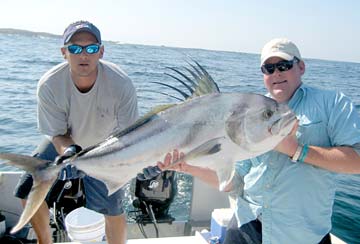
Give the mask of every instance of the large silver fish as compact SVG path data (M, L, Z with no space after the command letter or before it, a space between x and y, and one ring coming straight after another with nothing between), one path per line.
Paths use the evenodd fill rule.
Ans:
M285 104L279 104L274 100L263 95L242 93L220 93L216 84L203 67L196 63L196 65L191 65L193 69L187 69L193 77L192 79L176 69L171 69L183 78L169 74L183 84L193 95L188 95L177 88L164 84L175 89L188 99L178 104L159 108L141 118L132 126L111 136L103 142L86 149L67 161L87 174L104 182L111 194L123 186L145 167L156 164L155 162L163 160L165 154L175 149L185 153L185 160L190 164L207 167L216 171L222 188L229 179L235 161L250 158L264 153L274 148L291 130L295 122L295 116ZM5 159L11 164L31 173L34 179L34 185L28 198L26 206L17 225L11 231L16 232L26 224L37 210L49 191L63 165L55 165L29 156L6 153L0 153L0 158Z

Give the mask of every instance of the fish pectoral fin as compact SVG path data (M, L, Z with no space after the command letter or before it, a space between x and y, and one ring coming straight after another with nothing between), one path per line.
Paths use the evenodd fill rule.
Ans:
M11 232L12 234L18 231L23 228L25 224L27 224L39 208L45 199L47 194L57 178L58 177L55 177L51 179L46 181L40 181L34 180L34 184L28 197L25 207L17 224L12 228Z
M219 152L220 151L221 151L222 140L226 139L224 138L226 137L217 137L219 138L214 138L205 142L192 150L185 154L186 155L173 163L173 165L177 163L182 161L186 161L193 160L193 159L205 156L214 154Z

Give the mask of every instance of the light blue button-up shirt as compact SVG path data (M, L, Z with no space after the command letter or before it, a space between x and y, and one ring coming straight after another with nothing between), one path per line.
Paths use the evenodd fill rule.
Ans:
M274 151L270 151L258 157L236 163L236 172L238 176L243 176L244 186L243 196L238 199L235 213L240 226L261 216L263 243L282 244L292 243L311 244L318 243L331 230L331 218L335 192L335 173L304 163L295 163L286 155ZM350 100L340 92L319 90L302 84L292 97L288 104L299 120L299 127L296 135L299 143L324 147L341 146L351 146L360 142L360 120L354 106Z

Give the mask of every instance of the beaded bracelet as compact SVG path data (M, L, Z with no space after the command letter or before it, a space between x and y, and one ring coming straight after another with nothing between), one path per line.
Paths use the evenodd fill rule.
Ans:
M304 162L305 159L308 153L309 148L308 144L304 144L303 148L299 157L298 162Z

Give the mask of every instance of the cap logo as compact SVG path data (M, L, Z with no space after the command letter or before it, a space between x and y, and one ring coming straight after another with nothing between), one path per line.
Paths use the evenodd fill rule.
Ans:
M85 28L83 27L90 28L90 26L86 24L79 24L81 25L77 25L76 28L76 29Z

